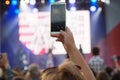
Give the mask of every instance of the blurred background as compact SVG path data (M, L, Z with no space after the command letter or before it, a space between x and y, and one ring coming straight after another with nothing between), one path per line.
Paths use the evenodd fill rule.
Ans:
M50 35L50 4L57 1L66 2L66 22L67 26L69 26L72 31L74 35L75 41L78 48L79 49L81 44L81 46L85 60L88 62L91 57L92 57L91 52L91 48L96 46L100 48L100 56L104 59L107 66L114 67L113 58L114 55L120 56L120 4L120 0L0 0L0 49L1 53L6 52L8 56L9 62L11 67L17 66L21 69L27 69L28 65L32 63L36 63L40 65L41 68L45 68L47 59L46 55L51 47L52 51L52 52L55 58L55 64L56 66L62 62L63 62L66 57L66 53L62 46L62 44L60 43L55 42L55 39L51 38Z

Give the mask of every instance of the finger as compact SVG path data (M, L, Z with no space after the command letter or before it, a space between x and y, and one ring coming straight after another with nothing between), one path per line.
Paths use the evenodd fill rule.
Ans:
M62 42L63 41L59 38L55 40L58 41Z
M60 34L51 34L51 37L54 37L59 38Z
M71 34L71 31L69 27L66 27L66 31L67 33L70 32Z

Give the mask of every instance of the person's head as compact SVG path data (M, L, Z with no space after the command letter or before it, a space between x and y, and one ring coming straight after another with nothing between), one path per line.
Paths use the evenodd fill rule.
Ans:
M113 70L114 69L110 67L106 67L105 70L110 77L111 77Z
M92 54L95 55L99 55L100 50L99 49L98 47L94 47L93 49L92 47Z
M98 74L96 78L98 80L110 80L110 78L108 74L104 71L103 71L99 73Z
M55 77L57 73L57 67L50 67L52 68L48 68L43 71L41 77L42 80L55 80Z
M41 73L40 70L39 65L37 64L31 64L30 66L29 64L28 71L29 72L31 77L39 77Z
M119 71L113 75L111 80L120 80L120 71Z
M44 72L43 72L42 76L42 80L85 80L84 76L81 72L80 70L73 62L69 61L65 61L65 62L58 66L59 67L49 69Z
M57 75L58 75L58 79L61 80L85 80L85 78L83 74L80 70L80 67L76 65L71 61L67 60L69 61L65 61L63 64L59 65L58 70L59 71Z
M12 79L13 80L24 80L26 79L22 76L17 76Z

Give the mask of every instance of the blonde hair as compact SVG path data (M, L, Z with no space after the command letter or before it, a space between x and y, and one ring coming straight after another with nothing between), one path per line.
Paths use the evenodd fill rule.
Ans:
M65 61L64 63L59 66L59 71L58 75L61 77L59 77L60 79L58 80L85 80L85 78L83 74L80 70L72 61L68 60L69 61Z
M78 67L76 67L74 63L71 61L65 61L65 62L58 66L58 67L49 69L47 70L46 70L45 74L43 71L42 80L86 80L84 76Z
M54 79L57 73L57 67L51 67L53 68L49 68L43 71L42 74L41 79L44 80L56 80Z

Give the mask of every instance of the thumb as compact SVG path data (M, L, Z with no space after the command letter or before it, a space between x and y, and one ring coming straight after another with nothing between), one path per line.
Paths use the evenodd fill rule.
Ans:
M62 30L60 30L60 34L64 37L66 34L66 32Z

